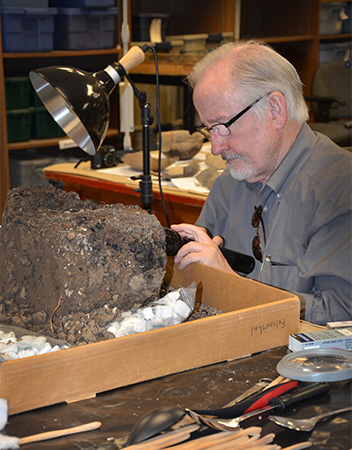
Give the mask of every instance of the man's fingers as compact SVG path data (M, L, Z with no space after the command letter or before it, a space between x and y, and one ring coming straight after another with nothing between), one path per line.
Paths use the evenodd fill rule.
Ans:
M223 242L224 242L222 237L220 236L216 236L212 239L213 241L217 246L221 247L223 246Z
M195 225L187 224L180 224L176 225L171 225L171 228L175 231L179 233L182 237L186 238L200 242L204 242L205 243L211 241L211 240L206 231L202 228Z

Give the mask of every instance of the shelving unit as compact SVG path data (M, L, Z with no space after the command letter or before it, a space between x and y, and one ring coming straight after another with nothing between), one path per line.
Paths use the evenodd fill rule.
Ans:
M10 76L28 75L31 69L52 65L64 65L78 67L86 70L93 71L100 70L109 64L113 61L117 61L121 56L121 50L118 50L119 46L109 49L77 50L58 50L39 52L3 52L2 48L1 27L1 20L0 23L0 221L7 194L10 187L9 154L10 151L53 147L59 147L60 141L68 138L32 139L28 141L14 142L8 142L7 121L5 94L5 77ZM107 139L112 142L118 137L118 113L117 94L111 98L112 102L110 128L107 134ZM120 32L116 31L116 43L119 43L118 36ZM117 23L116 30L120 30L121 23ZM122 14L118 14L118 22Z
M257 38L263 40L278 50L295 65L305 86L305 94L309 95L312 78L318 65L319 46L321 42L350 41L352 36L350 33L319 36L320 7L327 0L287 0L279 2L275 0L203 0L200 8L198 0L129 0L129 17L137 13L152 13L169 14L168 33L172 35L206 33L233 32L234 38ZM75 52L67 51L58 51L39 53L2 53L0 32L0 211L2 212L10 182L9 177L9 151L33 147L58 146L58 138L40 141L36 140L18 143L7 143L6 108L4 94L4 79L7 73L20 64L23 71L50 64L60 64L67 61L75 63L65 64L84 68L81 63L92 63L90 57L95 55L94 62L101 69L104 59L110 64L112 56L119 57L117 49L99 50L88 50ZM159 72L162 77L181 77L188 73L199 56L185 55L174 56L159 54ZM154 61L147 60L132 71L132 75L150 76L155 74ZM116 137L118 133L117 126L108 132L110 137ZM112 123L117 124L117 118Z

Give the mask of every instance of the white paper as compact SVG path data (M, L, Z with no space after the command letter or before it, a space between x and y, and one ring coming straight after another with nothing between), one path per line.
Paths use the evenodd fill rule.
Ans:
M201 185L198 180L194 177L183 177L181 178L173 178L171 182L174 186L185 191L199 193L209 193L209 189Z

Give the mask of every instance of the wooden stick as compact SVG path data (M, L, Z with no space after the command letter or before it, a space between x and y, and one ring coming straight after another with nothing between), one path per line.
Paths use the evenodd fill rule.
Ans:
M229 444L229 449L238 448L234 445L241 444L247 445L250 441L249 435L251 435L254 439L259 437L258 428L261 432L261 428L257 427L252 427L246 430L242 430L238 432L229 431L225 431L210 435L209 435L190 441L172 447L172 449L179 450L202 450L210 448L213 449L214 448L220 449L225 448L224 446ZM253 433L254 428L256 432Z
M97 421L70 428L59 430L50 431L37 434L25 437L20 439L19 444L22 445L30 443L53 439L59 437L88 431L95 430L101 427L102 423Z
M312 446L312 443L307 441L305 442L300 443L287 447L281 449L283 450L302 450L308 448Z
M276 378L263 389L263 391L264 391L274 386L284 382L290 381L291 380L280 375Z
M312 446L312 442L305 442L296 444L289 447L282 448L282 447L276 444L270 445L266 445L265 442L261 439L255 442L250 445L246 446L237 446L236 441L227 443L221 447L209 447L213 450L248 450L252 449L259 450L303 450Z
M281 446L280 446L276 444L271 444L273 445L261 445L257 446L249 447L245 450L251 450L252 448L256 450L281 450ZM233 450L238 450L236 446Z
M249 439L248 435L246 439L244 435L242 439L234 439L227 443L223 445L217 443L217 445L212 447L211 448L215 450L228 450L234 449L243 450L248 449L254 447L253 442L254 443L258 442L260 435L259 433L251 436Z
M126 447L126 449L131 450L158 450L169 446L178 444L190 438L191 433L199 429L199 424L192 424L173 431L168 432L163 434L133 445Z
M221 443L222 444L228 441L233 439L234 432L229 431L224 431L218 433L206 436L190 441L178 445L172 448L174 449L181 450L190 450L188 449L197 450L202 450L211 447L215 444Z
M247 445L242 445L238 446L236 445L236 441L227 443L223 446L209 447L212 450L264 450L281 450L281 447L275 444L269 445L258 445L258 446L254 444L246 446Z

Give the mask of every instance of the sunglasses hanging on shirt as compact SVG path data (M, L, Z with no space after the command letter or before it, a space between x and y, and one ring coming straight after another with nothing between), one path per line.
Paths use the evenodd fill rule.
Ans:
M260 239L259 230L260 225L262 225L264 244L266 246L266 236L265 229L262 217L263 208L262 205L254 206L254 211L251 222L252 226L256 229L256 234L253 239L252 244L252 249L254 257L259 261L263 262L262 248Z

